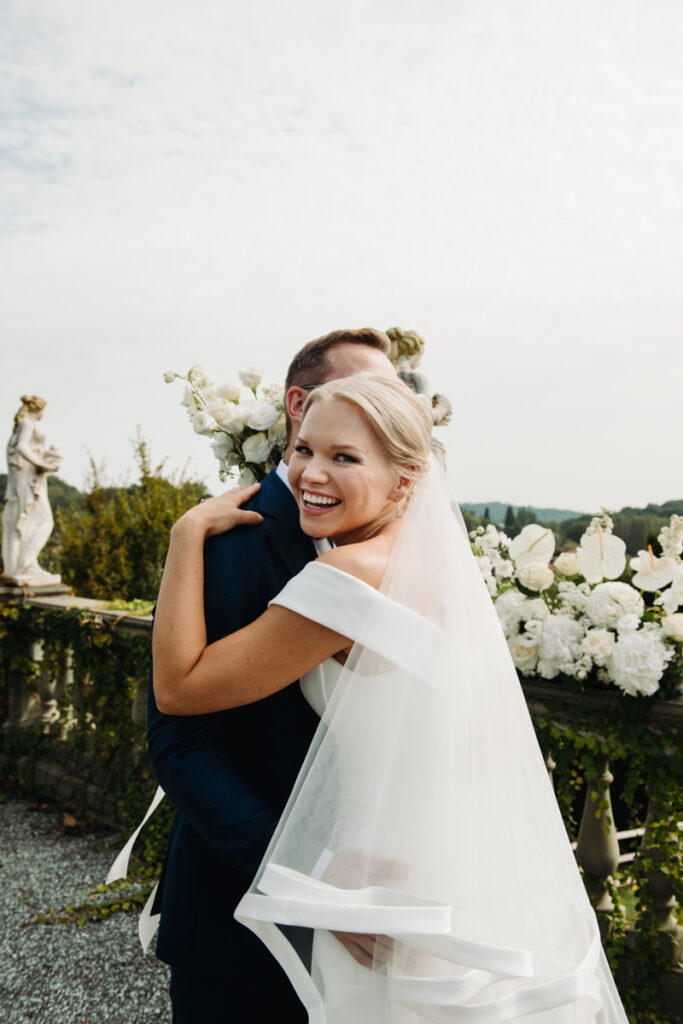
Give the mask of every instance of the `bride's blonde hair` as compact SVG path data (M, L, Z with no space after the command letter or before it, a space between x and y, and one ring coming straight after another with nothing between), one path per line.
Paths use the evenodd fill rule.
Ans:
M302 424L307 413L314 404L333 400L344 401L356 406L362 413L379 440L392 467L416 479L425 474L429 467L432 418L427 401L417 396L400 378L361 373L331 381L311 391L302 409Z

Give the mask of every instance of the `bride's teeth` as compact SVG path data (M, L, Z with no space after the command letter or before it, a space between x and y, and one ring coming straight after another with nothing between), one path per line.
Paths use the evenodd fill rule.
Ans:
M339 503L339 500L334 498L315 495L304 492L302 497L307 504L328 505L335 505Z

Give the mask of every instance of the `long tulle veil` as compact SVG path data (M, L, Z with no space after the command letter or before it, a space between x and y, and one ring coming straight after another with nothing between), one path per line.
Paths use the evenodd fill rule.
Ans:
M284 966L315 1024L328 1023L324 994L306 953L298 954L297 928L385 934L393 938L391 955L366 972L374 1005L366 1020L401 1023L468 1021L491 1024L514 1020L540 1024L628 1024L600 945L595 916L585 893L504 637L464 532L453 511L444 474L435 463L414 491L378 597L363 604L354 644L275 835L250 890L239 905L236 916L261 937Z

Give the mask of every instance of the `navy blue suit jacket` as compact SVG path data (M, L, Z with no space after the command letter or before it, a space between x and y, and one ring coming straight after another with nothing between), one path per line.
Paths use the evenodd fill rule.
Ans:
M223 978L250 979L268 987L268 977L281 970L258 939L232 917L235 908L255 874L303 762L318 721L296 683L255 704L206 715L187 717L164 716L156 707L150 678L148 709L148 746L155 776L177 810L161 886L161 916L156 955L175 967ZM273 471L247 506L260 512L265 520L256 527L240 527L209 540L205 546L205 613L208 642L213 642L256 619L290 578L315 556L314 544L300 531L297 506L288 490Z

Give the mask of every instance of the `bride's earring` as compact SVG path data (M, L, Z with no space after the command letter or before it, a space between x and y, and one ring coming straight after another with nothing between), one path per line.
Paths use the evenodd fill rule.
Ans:
M401 518L403 513L401 507L399 503L399 498L397 495L394 499L394 500L396 504L396 518Z

